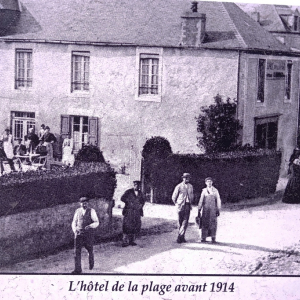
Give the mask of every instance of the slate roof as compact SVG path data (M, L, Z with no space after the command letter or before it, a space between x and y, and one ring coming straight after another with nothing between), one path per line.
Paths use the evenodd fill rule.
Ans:
M18 0L0 0L0 9L15 10L19 10L19 5Z
M131 45L150 46L179 47L181 33L181 17L186 11L190 11L191 1L184 0L75 0L22 0L22 16L15 26L14 32L5 35L2 39L21 39L29 40L60 41L90 43L127 44ZM290 51L287 47L282 44L250 17L234 3L199 1L198 12L206 14L206 38L201 47L205 48L226 49L255 49L279 51Z
M291 32L291 26L293 25L288 22L293 22L294 9L287 5L280 5L260 4L256 4L249 7L245 7L245 10L251 17L251 13L255 11L260 13L260 20L259 22L261 26L268 31L273 32Z

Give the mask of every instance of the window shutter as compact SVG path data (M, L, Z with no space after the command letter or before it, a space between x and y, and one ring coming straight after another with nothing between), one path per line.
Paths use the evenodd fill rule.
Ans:
M90 117L89 120L89 144L96 145L98 144L98 118L94 117Z
M249 58L248 61L248 65L247 92L248 93L247 97L250 102L251 100L251 104L255 103L257 101L258 87L257 83L258 79L258 59L256 58Z
M68 134L70 134L70 116L68 115L61 115L61 136L63 139L67 137Z

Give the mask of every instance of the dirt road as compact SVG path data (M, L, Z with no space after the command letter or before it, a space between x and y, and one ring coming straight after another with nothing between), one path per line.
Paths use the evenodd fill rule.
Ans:
M289 205L276 201L272 203L251 207L243 207L241 203L238 208L232 206L224 209L219 218L217 237L218 244L199 243L199 230L192 223L188 228L186 238L188 243L182 244L176 244L176 214L173 206L147 204L143 221L143 235L137 240L138 246L122 248L120 241L111 242L95 245L95 257L96 261L94 270L89 271L87 265L87 254L84 250L82 258L84 273L97 274L103 273L148 274L258 274L268 274L268 265L273 264L269 274L300 274L298 266L300 261L296 245L299 241L300 235L300 205ZM0 273L50 273L69 274L73 269L73 249L67 249L56 254L0 268ZM284 257L294 260L287 269L282 262ZM194 207L189 221L193 222L197 211ZM120 214L121 210L116 208L114 214Z

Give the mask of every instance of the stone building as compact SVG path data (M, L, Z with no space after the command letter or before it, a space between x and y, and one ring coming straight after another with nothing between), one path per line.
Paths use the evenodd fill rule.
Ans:
M155 136L162 136L168 139L174 152L185 153L199 153L196 138L197 134L195 117L199 114L201 106L211 103L217 94L238 100L238 118L243 122L242 142L265 148L274 148L283 150L283 163L288 158L296 143L298 123L299 89L299 53L280 41L233 3L221 2L200 2L196 4L186 0L154 0L150 1L126 0L122 1L38 0L0 0L0 12L5 20L0 22L0 93L1 97L0 128L11 126L14 138L23 138L30 126L38 128L43 123L50 126L51 131L63 137L69 133L74 137L74 152L78 151L85 143L97 144L103 152L105 158L118 168L125 168L132 178L140 177L141 151L146 139Z

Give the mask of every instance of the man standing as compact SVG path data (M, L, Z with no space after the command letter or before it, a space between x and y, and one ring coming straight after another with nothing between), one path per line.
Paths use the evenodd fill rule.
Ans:
M13 138L11 134L10 133L10 128L6 128L5 131L6 132L2 135L3 147L4 153L5 151L6 158L11 169L11 171L15 172L16 171L14 166L13 157L14 159L13 146Z
M29 153L31 153L32 154L37 146L38 146L39 142L39 138L36 133L35 135L34 128L29 128L27 138L29 141Z
M177 243L182 243L186 242L185 238L185 234L188 224L191 208L192 210L192 204L194 200L193 186L189 183L190 179L190 173L184 173L182 177L182 182L175 187L172 197L172 201L173 201L177 208L178 218L178 234Z
M141 227L141 218L143 215L143 207L145 203L145 200L142 194L141 189L141 181L133 181L134 187L126 191L121 198L121 201L125 203L123 210L123 240L122 247L125 247L129 245L134 246L138 245L134 242L137 235L140 231Z
M94 235L94 230L99 224L98 218L96 213L94 209L88 206L88 197L80 197L80 205L81 207L76 210L73 220L72 225L72 229L75 235L74 241L75 263L75 268L72 274L82 274L81 261L81 253L82 247L85 247L88 252L89 258L89 269L92 270L94 266L94 255L93 251Z

